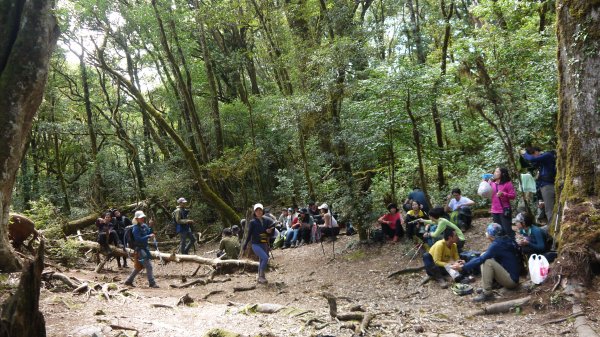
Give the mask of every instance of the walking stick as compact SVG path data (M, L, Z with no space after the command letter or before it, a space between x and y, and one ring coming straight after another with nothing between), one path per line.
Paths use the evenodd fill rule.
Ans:
M157 252L159 256L161 266L162 265L164 265L164 262L159 250L158 245L156 238L157 237L153 237L154 241L153 239L155 245L156 251Z

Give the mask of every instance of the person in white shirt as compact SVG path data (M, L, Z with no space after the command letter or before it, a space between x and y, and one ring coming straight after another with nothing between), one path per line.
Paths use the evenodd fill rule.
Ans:
M451 196L449 196L450 201L449 202L445 209L446 212L450 213L450 221L456 224L459 224L459 210L462 208L470 207L476 204L474 201L464 196L462 196L460 188L454 188L451 192Z

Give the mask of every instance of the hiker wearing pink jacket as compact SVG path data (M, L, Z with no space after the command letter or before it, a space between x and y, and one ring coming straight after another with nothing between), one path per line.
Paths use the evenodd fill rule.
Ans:
M514 238L515 233L512 229L512 210L510 202L511 200L515 199L516 195L514 187L510 179L509 173L507 169L498 167L494 172L494 175L489 183L492 189L492 199L491 212L494 222L500 224L504 230L510 237Z

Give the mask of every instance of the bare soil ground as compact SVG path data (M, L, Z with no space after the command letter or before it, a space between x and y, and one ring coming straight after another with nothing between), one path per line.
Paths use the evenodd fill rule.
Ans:
M406 242L399 244L357 244L358 236L340 236L335 245L335 260L331 242L323 243L324 253L320 244L313 244L294 249L274 250L271 265L275 268L266 274L270 284L248 291L234 292L232 287L255 284L256 274L243 272L216 276L217 280L232 278L224 283L213 283L182 289L169 288L170 284L181 284L183 278L194 280L190 276L198 266L191 264L169 264L163 267L154 261L155 273L160 289L148 288L145 275L139 275L135 282L137 287L109 300L97 295L74 295L57 287L51 290L42 289L41 310L46 318L48 336L109 336L136 335L134 331L120 329L115 326L136 329L139 336L203 336L211 329L220 328L246 336L353 336L353 331L343 327L344 323L330 319L327 301L319 294L329 292L338 296L338 311L348 312L350 307L358 305L376 316L365 336L575 336L574 319L544 325L542 323L571 315L571 307L561 296L555 296L551 304L549 295L538 289L532 290L533 304L511 313L486 316L470 316L483 305L471 303L473 295L457 296L449 289L440 289L435 281L419 286L426 273L420 272L388 278L389 273L408 267L419 267L422 263L419 254L411 261L412 253L406 254L414 246ZM126 277L130 269L118 269L113 260L100 275L93 272L94 265L90 263L80 269L63 271L67 275L90 281L121 283ZM585 305L587 318L596 331L600 331L600 325L597 319L600 309L597 277ZM467 250L483 250L487 245L483 235L483 229L489 219L479 219L474 222L474 227L467 234ZM245 305L271 303L301 310L284 310L270 314L244 310ZM496 302L526 296L527 290L501 291ZM195 302L187 306L177 306L178 299L187 293ZM200 251L214 251L215 244L200 247ZM202 299L205 295L218 290L223 292ZM154 307L155 303L171 307ZM522 277L522 282L527 283L527 277ZM479 286L479 278L473 285Z

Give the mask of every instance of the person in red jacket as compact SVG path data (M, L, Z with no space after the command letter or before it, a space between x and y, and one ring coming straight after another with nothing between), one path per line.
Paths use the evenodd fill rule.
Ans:
M378 222L381 226L383 232L387 237L392 239L393 242L397 242L401 238L404 236L404 230L402 226L403 222L401 215L398 211L398 206L394 203L390 203L387 207L389 213L382 215L378 220Z

